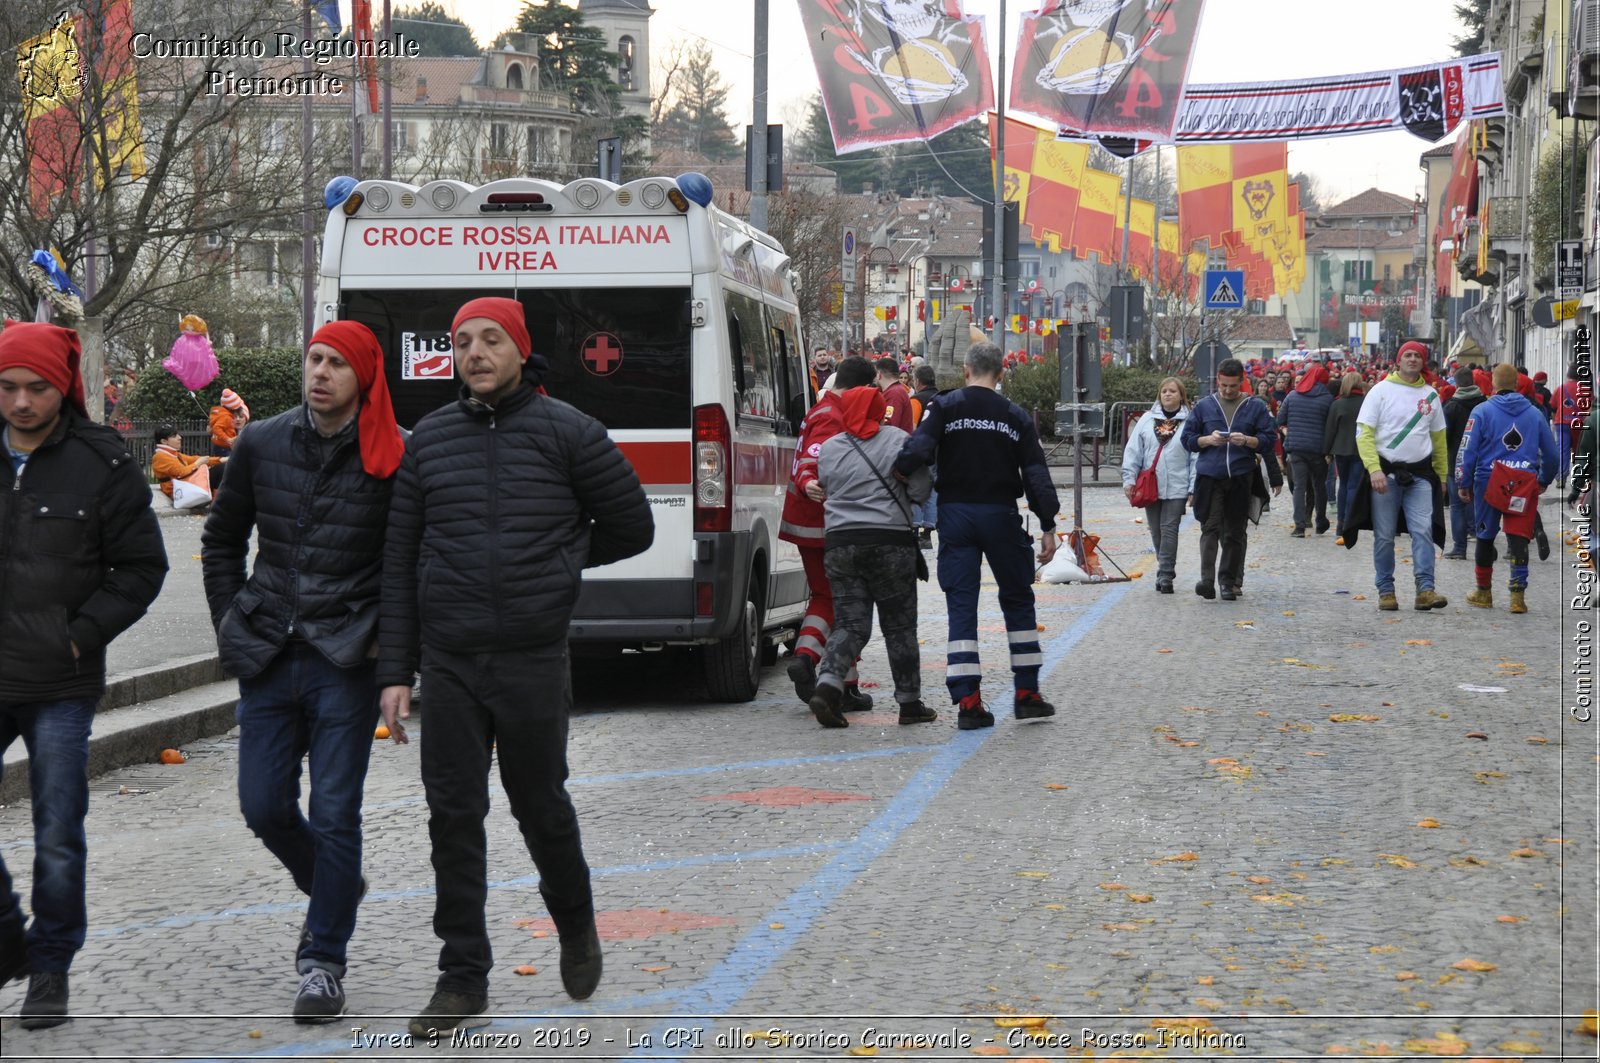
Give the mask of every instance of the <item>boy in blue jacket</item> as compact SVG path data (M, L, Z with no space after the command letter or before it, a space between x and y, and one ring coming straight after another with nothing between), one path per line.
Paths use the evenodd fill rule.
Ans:
M1510 561L1510 613L1526 613L1525 594L1528 578L1528 550L1535 523L1539 495L1555 478L1559 467L1557 445L1549 423L1539 409L1517 390L1515 366L1503 363L1493 368L1494 396L1474 409L1462 436L1454 476L1460 499L1474 503L1474 533L1477 541L1475 563L1476 589L1467 596L1468 604L1482 608L1492 608L1492 573L1497 554L1494 541L1504 523Z

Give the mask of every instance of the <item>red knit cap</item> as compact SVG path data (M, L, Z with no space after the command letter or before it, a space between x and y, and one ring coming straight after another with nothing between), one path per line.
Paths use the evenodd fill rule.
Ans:
M522 304L516 300L500 297L480 297L467 302L456 313L451 326L452 339L464 321L476 318L483 318L493 321L501 327L516 346L524 361L529 357L532 347Z
M0 335L0 371L15 368L22 368L32 371L61 393L81 415L87 416L80 366L81 346L78 334L73 330L46 323L26 323L7 319Z
M331 321L314 332L309 345L321 343L337 351L354 370L361 393L361 403L358 419L358 436L364 471L379 479L389 478L399 466L404 449L404 443L395 419L382 365L383 351L374 334L366 325L351 321Z

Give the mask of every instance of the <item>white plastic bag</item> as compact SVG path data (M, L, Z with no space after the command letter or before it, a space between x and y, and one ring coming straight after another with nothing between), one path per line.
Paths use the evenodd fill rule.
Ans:
M190 510L208 505L212 499L211 491L188 480L174 478L172 482L173 494L172 498L174 510Z
M1061 548L1039 574L1040 582L1055 584L1078 582L1089 582L1091 577L1076 564L1074 553L1069 549Z

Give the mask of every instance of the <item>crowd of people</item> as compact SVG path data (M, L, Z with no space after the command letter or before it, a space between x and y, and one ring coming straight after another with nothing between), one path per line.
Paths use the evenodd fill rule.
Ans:
M361 323L332 321L310 337L303 359L303 405L255 423L230 390L212 415L214 455L186 456L176 431L160 428L158 459L168 478L227 463L203 531L203 580L224 669L239 680L239 799L245 821L309 903L293 952L296 1022L329 1023L344 1012L348 945L363 896L361 802L375 724L404 744L414 675L420 672L435 718L420 758L436 884L434 929L441 942L435 993L408 1026L418 1037L483 1024L492 956L486 922L488 777L494 759L559 935L561 983L576 1001L594 993L604 968L587 865L565 779L570 686L566 636L582 570L634 556L651 546L655 522L636 474L599 421L546 394L520 302L482 297L463 304L450 326L462 394L403 434L393 416L377 337ZM1546 553L1537 500L1571 466L1569 501L1594 488L1597 430L1580 366L1548 397L1514 365L1456 366L1450 382L1429 372L1426 346L1408 342L1387 372L1351 365L1337 379L1319 362L1287 375L1224 360L1209 393L1195 402L1177 377L1163 380L1124 448L1122 485L1148 512L1159 594L1174 594L1181 520L1191 508L1201 527L1198 596L1231 602L1244 593L1248 528L1287 480L1295 493L1293 537L1338 533L1347 548L1369 531L1380 610L1397 610L1396 536L1410 534L1416 611L1443 609L1435 557L1463 559L1473 539L1473 606L1491 608L1498 539L1504 535L1511 613L1526 613L1530 542ZM936 574L946 605L945 685L961 731L995 726L994 700L983 691L977 611L987 563L1004 620L1014 720L1049 719L1033 587L1035 565L1055 556L1058 501L1033 417L1004 396L1005 354L978 334L962 360L963 385L940 393L929 365L855 356L815 358L820 396L801 424L780 534L799 549L811 595L787 674L818 724L837 729L872 702L855 670L877 610L902 725L938 719L922 695L916 588L937 532ZM87 934L85 897L88 731L105 685L105 646L140 618L159 593L168 565L147 485L118 434L87 417L76 332L51 325L9 323L0 334L0 409L14 489L0 494L0 521L12 542L0 560L0 752L20 736L29 747L35 858L31 922L0 858L0 983L29 978L20 1026L35 1030L68 1021L68 971ZM302 763L310 758L309 807L301 810ZM1037 549L1019 498L1039 523Z
M1543 378L1505 362L1491 367L1451 364L1448 379L1430 370L1428 347L1414 340L1400 346L1392 368L1352 361L1341 372L1335 396L1328 366L1312 359L1293 369L1259 363L1249 369L1231 358L1218 367L1214 392L1190 406L1182 380L1162 380L1157 401L1132 427L1123 455L1122 482L1131 501L1141 472L1152 469L1158 488L1147 519L1157 557L1156 591L1173 593L1179 522L1189 507L1201 525L1199 596L1233 601L1241 594L1247 526L1260 518L1261 505L1287 481L1293 492L1292 538L1305 538L1336 530L1338 544L1352 548L1363 530L1372 534L1374 574L1380 610L1398 610L1394 549L1399 532L1410 536L1416 611L1443 609L1449 601L1437 588L1436 557L1466 561L1469 538L1473 540L1474 586L1467 603L1490 608L1497 539L1504 532L1510 569L1507 587L1511 612L1525 613L1529 544L1547 558L1551 548L1538 507L1538 496L1572 469L1568 505L1590 486L1594 458L1592 396L1577 362L1557 392L1542 390Z

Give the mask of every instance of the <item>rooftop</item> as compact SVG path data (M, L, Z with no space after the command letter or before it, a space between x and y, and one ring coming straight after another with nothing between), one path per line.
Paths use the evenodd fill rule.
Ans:
M1410 198L1383 191L1376 188L1371 188L1334 206L1327 208L1321 212L1321 217L1331 219L1346 217L1371 217L1375 216L1412 215L1415 202Z
M1285 348L1292 347L1295 341L1295 335L1286 316L1250 315L1238 321L1227 337L1230 342L1257 343L1281 343Z

